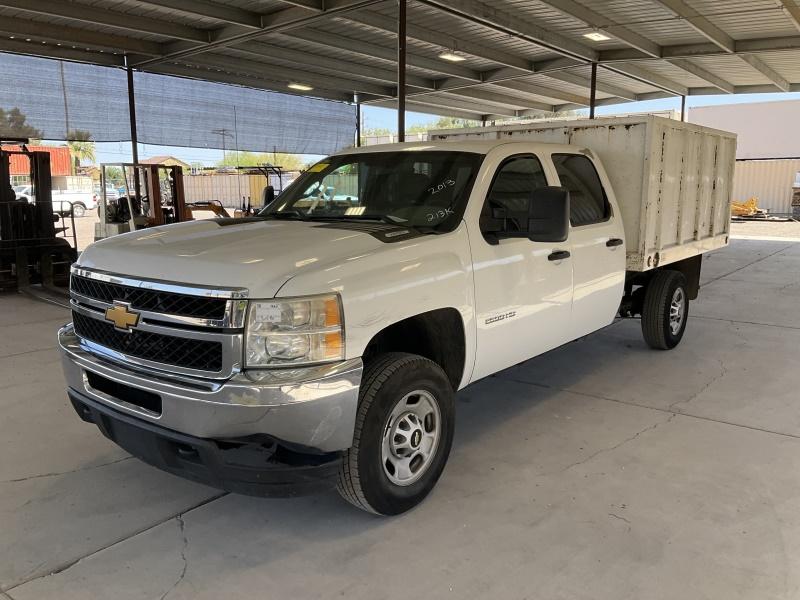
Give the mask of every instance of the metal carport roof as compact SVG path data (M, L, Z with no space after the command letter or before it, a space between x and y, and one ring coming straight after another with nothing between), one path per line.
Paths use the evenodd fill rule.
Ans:
M795 0L580 0L410 0L408 6L407 109L476 119L523 116L589 105L590 63L597 62L597 104L610 104L671 96L800 91L800 9ZM356 92L362 102L382 106L396 106L396 1L359 0L0 0L0 51L122 66L126 61L136 69L293 93L287 86L291 82L313 85L308 95L351 102ZM438 56L447 50L464 60L450 63ZM597 32L610 39L593 41L585 35Z

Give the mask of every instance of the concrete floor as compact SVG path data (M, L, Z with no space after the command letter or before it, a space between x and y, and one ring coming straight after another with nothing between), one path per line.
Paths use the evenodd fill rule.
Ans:
M695 303L682 346L668 353L646 349L636 321L625 321L476 384L459 393L457 434L450 462L436 490L420 508L395 519L376 518L351 508L333 493L296 500L268 500L229 495L167 475L130 458L74 414L66 399L54 342L55 327L67 320L67 311L17 296L0 298L0 457L0 597L24 600L112 599L387 598L697 599L800 598L800 368L800 242L747 239L707 257L700 301Z

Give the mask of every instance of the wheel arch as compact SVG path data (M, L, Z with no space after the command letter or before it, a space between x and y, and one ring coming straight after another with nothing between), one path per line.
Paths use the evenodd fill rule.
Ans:
M373 360L379 355L388 352L406 352L423 356L438 364L446 374L454 390L458 389L464 377L466 362L466 328L460 311L455 308L449 307L431 310L408 317L384 327L372 337L365 348L362 357L365 363Z

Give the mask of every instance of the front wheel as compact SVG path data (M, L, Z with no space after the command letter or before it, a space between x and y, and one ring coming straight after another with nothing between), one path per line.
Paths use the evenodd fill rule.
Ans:
M654 273L647 286L642 311L641 326L645 341L651 348L665 350L674 348L681 340L685 331L688 315L689 300L686 288L686 280L683 274L677 271L665 270Z
M425 498L438 481L449 455L454 431L454 394L448 378L437 364L421 356L402 353L389 353L379 357L366 368L362 384L353 445L347 452L339 476L338 491L347 501L364 510L383 515L396 515L413 508Z
M74 217L79 218L85 216L86 210L86 208L83 204L77 203L73 205L73 213Z

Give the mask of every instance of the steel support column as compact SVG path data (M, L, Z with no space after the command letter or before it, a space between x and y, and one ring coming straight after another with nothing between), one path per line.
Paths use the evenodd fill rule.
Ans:
M592 62L591 67L590 95L590 113L589 115L590 119L594 119L595 115L597 83L597 62Z
M682 94L681 99L680 120L683 122L687 121L686 120L686 96Z
M354 101L356 109L356 141L355 143L356 147L361 147L361 140L362 118L362 109L359 95L354 93Z
M406 46L407 42L406 37L406 16L407 0L398 0L398 19L397 42L397 99L398 121L398 142L405 142L405 115L406 93Z
M130 125L130 129L132 149L132 162L138 165L138 137L136 121L135 96L133 73L133 69L129 64L127 55L125 58L127 77L127 82L128 102Z

